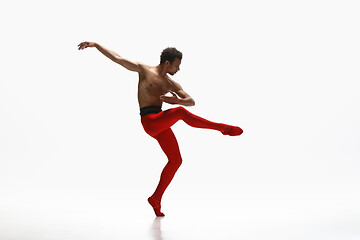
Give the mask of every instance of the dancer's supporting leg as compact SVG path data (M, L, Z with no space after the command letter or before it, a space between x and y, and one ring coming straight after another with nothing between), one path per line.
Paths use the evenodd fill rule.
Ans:
M161 200L164 192L170 183L174 176L177 170L181 166L182 160L179 149L177 141L175 136L170 128L166 130L154 137L159 143L162 149L168 158L168 162L162 171L159 183L155 191L151 197L149 197L148 201L152 206L155 212L156 216L165 216L161 211Z

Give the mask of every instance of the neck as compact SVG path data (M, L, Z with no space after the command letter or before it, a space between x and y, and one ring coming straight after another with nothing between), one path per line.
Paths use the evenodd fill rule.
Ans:
M165 69L165 66L162 64L158 64L160 65L156 66L156 70L159 75L161 76L165 76L167 73Z

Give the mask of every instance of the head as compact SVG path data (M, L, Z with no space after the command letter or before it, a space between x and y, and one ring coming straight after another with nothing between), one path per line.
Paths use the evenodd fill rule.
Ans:
M182 57L182 53L175 48L172 48L168 47L162 51L160 59L160 65L163 65L165 68L167 73L173 75L178 71L180 70L180 66Z

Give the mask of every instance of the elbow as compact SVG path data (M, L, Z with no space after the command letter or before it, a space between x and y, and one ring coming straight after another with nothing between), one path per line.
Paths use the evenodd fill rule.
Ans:
M179 99L179 102L176 104L178 104L189 107L192 106L196 105L195 104L195 101L191 98L189 97L185 99Z

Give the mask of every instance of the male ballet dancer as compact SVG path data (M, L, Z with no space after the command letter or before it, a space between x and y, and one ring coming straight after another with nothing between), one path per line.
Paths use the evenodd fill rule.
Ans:
M148 198L148 201L153 208L156 216L165 216L161 211L161 200L164 193L174 176L182 161L177 141L173 132L170 127L180 120L193 127L211 129L220 131L224 135L236 136L242 134L243 130L239 127L218 123L211 122L205 119L191 113L181 106L163 111L161 109L163 101L170 104L177 104L185 106L194 106L195 102L191 96L185 92L179 84L170 78L167 74L174 75L180 68L182 53L174 48L165 48L161 54L160 64L156 66L149 66L138 62L134 62L124 58L113 51L105 48L99 44L94 42L83 42L78 45L78 49L82 50L88 47L96 47L100 52L113 61L131 71L138 72L139 76L138 91L138 99L142 125L146 133L157 140L168 159L168 162L162 171L159 183L153 195ZM169 92L173 96L164 96Z

